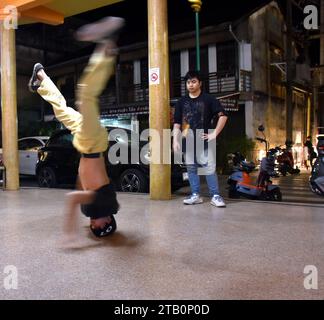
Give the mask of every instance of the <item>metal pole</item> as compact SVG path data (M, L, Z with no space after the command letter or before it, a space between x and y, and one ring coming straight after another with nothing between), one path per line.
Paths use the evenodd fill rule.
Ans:
M200 71L200 43L199 20L199 12L195 12L196 28L196 65L197 71Z
M200 71L200 50L199 27L199 13L201 9L202 1L200 0L188 0L188 1L191 5L191 6L195 13L195 17L196 37L196 67L197 71Z

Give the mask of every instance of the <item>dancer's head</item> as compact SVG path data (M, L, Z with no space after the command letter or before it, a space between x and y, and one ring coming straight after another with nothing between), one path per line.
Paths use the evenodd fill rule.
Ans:
M91 219L90 222L90 228L93 234L97 237L103 237L111 234L115 232L116 228L116 222L113 216L107 216L109 217L105 217L96 219Z

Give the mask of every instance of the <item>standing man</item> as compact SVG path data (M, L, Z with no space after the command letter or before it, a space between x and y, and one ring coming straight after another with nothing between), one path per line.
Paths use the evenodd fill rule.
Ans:
M216 173L216 138L223 129L227 120L227 115L219 101L209 94L202 92L201 88L202 84L200 74L195 71L189 71L185 77L186 87L189 93L180 99L175 108L173 133L174 131L173 148L174 152L180 152L181 149L180 136L182 136L182 141L186 147L184 151L190 185L192 194L187 198L183 200L183 203L189 205L202 203L203 201L200 195L200 168L206 177L211 199L211 204L218 207L226 207L223 199L219 193L218 179ZM218 117L217 125L213 127L211 122L216 117ZM192 141L193 148L188 147ZM204 147L199 151L199 145Z
M312 169L313 165L313 161L317 156L317 155L312 144L312 138L311 136L307 136L306 142L304 144L305 147L307 147L308 155L308 159L310 163Z

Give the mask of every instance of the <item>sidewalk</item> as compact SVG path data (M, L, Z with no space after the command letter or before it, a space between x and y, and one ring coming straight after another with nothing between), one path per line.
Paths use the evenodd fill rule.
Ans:
M256 202L228 202L227 209L212 207L207 201L203 204L194 206L182 206L182 197L176 196L170 201L150 201L148 195L118 194L122 210L117 214L118 232L109 238L99 240L93 239L88 230L88 220L81 216L80 233L89 242L86 246L72 250L62 250L57 247L57 242L62 236L63 209L65 189L22 189L17 192L0 192L0 278L6 276L2 271L8 265L16 265L18 272L18 290L6 290L0 286L0 299L324 299L324 293L324 220L323 207L308 207ZM304 277L303 270L306 265L315 265L318 270L318 290L306 290L303 285Z
M281 190L282 194L283 202L313 205L324 205L324 197L319 196L313 193L310 189L309 185L309 181L310 171L302 170L300 174L294 175L288 175L285 177L281 176L278 178L272 178L273 183L279 186ZM221 195L228 201L228 186L227 181L228 175L218 175L220 191ZM206 183L204 177L201 177L201 195L207 197L209 196L207 184ZM183 188L176 192L176 194L184 197L190 194L190 186ZM251 175L253 183L256 183L258 174L258 171L254 171ZM248 201L241 196L241 201Z

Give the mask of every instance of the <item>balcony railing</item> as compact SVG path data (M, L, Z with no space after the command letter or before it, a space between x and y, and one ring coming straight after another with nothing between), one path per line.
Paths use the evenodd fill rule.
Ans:
M245 92L250 92L252 91L252 87L251 72L249 71L244 70L240 70L240 90L238 91Z
M234 72L222 73L210 73L202 78L204 89L207 92L216 96L222 96L233 93L242 92L251 92L251 72L243 70L240 70L240 78ZM121 83L117 84L111 83L103 93L100 98L100 104L102 108L118 107L124 105L130 105L135 103L140 104L147 103L149 99L149 91L148 84L144 83L131 85L125 85ZM170 82L170 99L176 99L185 94L186 90L184 79L182 78L178 80Z
M208 78L203 79L205 82L205 86L207 91L212 94L216 94L224 93L233 92L238 90L237 81L235 74L231 73L225 73L221 74L217 73L209 73Z

